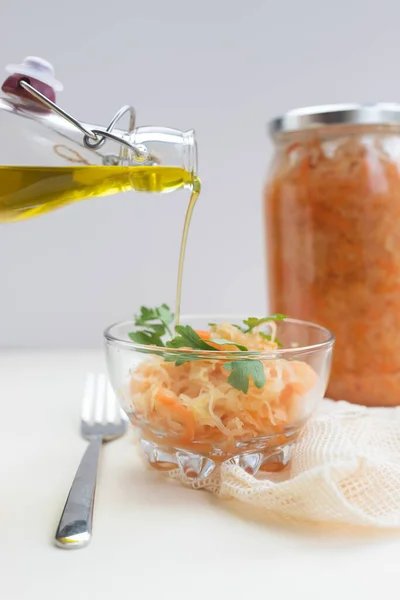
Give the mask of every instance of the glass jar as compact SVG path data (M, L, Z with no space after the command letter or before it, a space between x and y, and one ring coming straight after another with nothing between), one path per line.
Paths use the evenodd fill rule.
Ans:
M361 404L387 406L400 404L400 105L377 104L372 106L344 105L297 110L271 122L270 131L276 145L276 154L264 193L268 264L270 309L300 319L314 321L332 330L337 338L328 396Z

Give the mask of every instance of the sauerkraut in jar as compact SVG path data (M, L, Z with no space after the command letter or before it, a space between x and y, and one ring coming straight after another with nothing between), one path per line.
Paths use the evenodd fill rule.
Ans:
M264 194L267 243L270 309L324 325L333 331L337 339L328 396L361 404L387 406L400 404L400 105L377 105L373 106L340 106L294 111L271 123L271 130L276 143L277 153Z

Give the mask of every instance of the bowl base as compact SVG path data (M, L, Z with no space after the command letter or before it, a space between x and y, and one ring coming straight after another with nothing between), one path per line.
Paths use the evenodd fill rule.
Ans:
M288 440L285 446L265 449L247 450L228 457L208 456L191 452L181 449L163 445L141 437L140 443L142 450L150 466L160 471L170 471L178 469L187 480L198 481L211 477L215 470L226 464L235 464L251 475L256 475L259 471L266 472L276 472L282 470L289 463L291 456L291 450L295 439Z

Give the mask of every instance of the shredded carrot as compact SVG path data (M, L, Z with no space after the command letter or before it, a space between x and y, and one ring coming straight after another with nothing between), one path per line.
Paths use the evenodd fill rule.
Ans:
M169 395L166 391L159 389L155 395L156 400L168 408L172 419L178 423L182 424L185 430L184 439L190 440L194 438L195 424L193 413Z
M202 340L209 340L211 336L211 332L210 331L202 330L195 330L195 331L199 336Z
M219 349L223 348L223 345L215 343L216 342L209 341L211 338L211 333L210 331L200 330L195 330L196 332L202 340L207 341L208 344L213 347L219 350Z

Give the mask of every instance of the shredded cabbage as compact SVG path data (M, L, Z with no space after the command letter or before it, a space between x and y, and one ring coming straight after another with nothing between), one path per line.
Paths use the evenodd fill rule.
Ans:
M305 362L280 358L261 361L266 375L266 384L259 390L250 379L249 389L246 394L236 389L228 382L229 372L225 369L223 360L196 360L177 366L172 362L165 362L161 356L152 356L131 371L128 396L132 411L147 424L148 431L166 436L188 448L201 444L208 448L215 444L228 450L238 442L283 433L294 423L301 423L307 412L306 403L308 392L316 386L317 376L313 369ZM271 322L270 329L271 340L262 339L257 328L246 334L230 324L215 325L210 330L211 338L221 338L243 344L250 350L266 351L276 349L276 326ZM232 345L226 345L225 350L232 350Z

